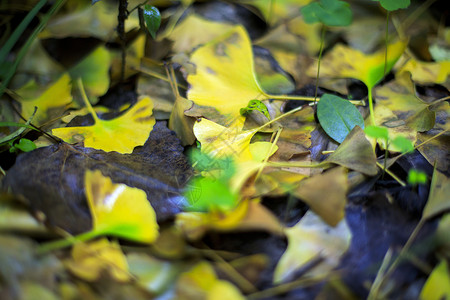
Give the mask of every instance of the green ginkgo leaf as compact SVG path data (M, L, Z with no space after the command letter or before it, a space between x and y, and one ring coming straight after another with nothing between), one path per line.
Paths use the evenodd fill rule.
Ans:
M322 127L328 135L341 144L346 137L352 130L357 125L364 129L364 119L356 107L351 103L349 101L334 95L328 94L324 94L318 103L317 108L317 116Z
M148 30L153 39L157 38L156 37L156 33L160 26L161 22L161 16L159 10L155 7L151 5L145 5L143 11L144 19Z
M313 2L305 6L301 10L302 14L304 18L305 22L310 24L319 22L328 26L347 26L351 24L353 18L351 9L349 4L343 1L337 0L321 0L318 2Z

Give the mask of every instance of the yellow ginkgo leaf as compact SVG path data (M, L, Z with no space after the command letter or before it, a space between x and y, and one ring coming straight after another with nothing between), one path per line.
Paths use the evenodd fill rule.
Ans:
M283 231L283 227L270 210L260 203L259 199L243 200L235 209L225 212L186 212L177 214L176 219L176 224L188 239L192 240L196 240L202 237L206 231L210 230L224 232L250 230L263 230L280 235Z
M375 93L378 99L377 106L384 106L390 109L398 117L405 121L406 125L414 130L422 132L427 131L433 128L435 124L435 118L436 112L429 110L429 104L417 97L414 86L411 80L409 73L402 73L401 75L397 74L396 79L382 86L375 88Z
M434 269L428 278L421 292L420 297L421 300L427 300L450 299L450 284L449 286L450 279L450 275L448 263L443 259Z
M269 24L273 24L283 19L288 19L294 16L299 14L300 8L312 2L312 0L280 0L276 1L260 0L245 0L241 2L252 5L258 8L261 12L264 17Z
M176 285L176 299L195 299L218 300L234 299L239 300L245 299L239 290L231 283L227 281L219 279L210 263L202 261L186 272L180 275Z
M111 235L139 242L148 243L155 241L159 234L158 227L156 220L156 214L147 198L146 193L142 190L130 187L124 184L114 184L109 177L104 177L100 170L93 171L87 170L85 177L85 184L86 194L93 220L93 232L99 235Z
M427 62L419 61L415 59L411 59L399 69L398 74L405 72L410 72L412 76L412 80L420 84L442 84L446 82L450 74L450 61L434 62Z
M202 146L202 152L209 154L213 157L217 158L232 157L234 158L236 162L252 160L252 155L249 147L251 139L258 129L252 129L244 131L242 129L243 124L241 120L238 120L233 124L228 127L225 127L218 124L207 119L202 118L194 124L193 130L196 137Z
M142 146L146 141L156 121L152 115L153 104L149 97L139 99L137 103L121 116L111 120L100 120L91 107L90 111L94 119L95 124L91 126L79 127L68 127L53 129L51 133L69 143L74 143L84 141L84 146L107 151L115 151L121 153L131 153L136 146ZM85 98L85 105L90 106L86 97Z
M288 240L288 245L287 249L279 261L274 274L274 283L280 283L291 276L297 270L306 264L316 260L321 261L313 268L306 273L311 276L323 276L338 265L341 257L349 248L351 240L351 232L345 220L341 220L336 227L332 227L322 221L321 218L310 211L309 210L295 226L285 230Z
M365 83L370 91L385 75L385 71L388 73L404 51L407 45L407 41L398 41L388 45L387 54L387 63L385 67L385 49L382 49L372 54L366 54L362 52L340 44L336 46L324 56L321 63L320 72L320 77L347 78L351 78L358 79ZM313 64L307 71L309 76L314 77L317 75L317 64Z
M188 99L194 101L197 105L208 106L215 106L222 114L229 114L234 117L239 115L240 108L245 107L249 100L258 99L263 99L264 94L255 77L254 70L253 54L250 40L246 31L242 26L235 26L231 31L197 49L192 55L190 60L196 67L196 73L188 75L187 80L191 86L187 94Z
M233 27L233 25L225 23L207 20L195 14L191 14L180 22L175 28L175 29L166 37L174 42L173 49L176 53L183 52L190 52L194 48L199 45L207 42L229 30Z
M42 124L47 118L49 109L67 106L72 101L71 90L71 80L69 75L66 73L62 76L44 92L38 97L33 99L25 99L21 101L22 109L22 114L25 119L29 119L33 113L35 107L39 107L33 119L33 123L38 124ZM20 90L16 92L20 95L21 94Z
M126 258L117 242L110 242L105 238L96 241L76 243L72 250L72 257L64 262L64 264L73 274L82 279L88 281L94 281L99 279L103 272L107 272L114 280L121 282L125 282L131 279Z

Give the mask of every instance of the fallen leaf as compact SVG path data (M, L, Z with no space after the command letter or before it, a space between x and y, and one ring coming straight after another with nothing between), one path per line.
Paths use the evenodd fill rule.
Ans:
M111 64L111 59L110 54L104 46L101 46L96 49L76 65L69 70L69 73L73 80L81 78L86 89L86 93L92 104L96 104L98 99L97 98L105 94L109 87L110 82L109 75L109 71Z
M65 143L53 145L22 154L18 158L13 166L2 180L2 190L7 191L23 199L25 203L29 205L32 212L45 215L45 220L48 225L59 227L73 234L85 232L90 229L92 223L84 191L85 170L101 170L104 175L110 177L113 182L121 183L144 190L160 222L173 218L175 214L181 211L185 204L185 200L181 194L181 190L192 174L191 168L175 135L165 126L164 122L157 122L144 146L136 148L132 154L122 154L69 145Z
M339 44L325 54L321 62L320 77L345 78L353 78L361 80L367 86L370 91L384 76L385 66L385 49L382 49L372 54L365 54L362 52L340 44ZM386 73L388 73L404 51L408 42L402 41L398 41L388 45L388 53L386 69ZM315 77L317 72L317 64L313 64L307 71L307 74L312 77Z
M173 49L175 53L184 52L189 52L197 46L206 43L219 36L231 29L233 25L221 22L216 22L202 18L202 17L196 14L190 14L179 23L166 37L174 42ZM198 34L200 32L203 34Z
M331 226L336 226L344 217L345 211L345 207L347 199L346 195L348 188L347 177L347 173L345 169L341 167L337 167L323 173L315 175L309 178L302 180L297 188L291 191L292 195L300 199L304 202L319 216L328 224Z
M284 19L288 19L299 14L299 10L302 6L306 5L313 0L287 0L277 1L272 3L265 0L247 0L241 2L247 3L254 6L258 8L264 17L267 22L272 25Z
M159 233L159 227L156 221L156 214L148 200L145 192L140 189L130 187L124 184L113 183L111 178L103 176L100 170L92 171L87 170L85 177L85 185L86 195L93 221L93 227L92 231L98 235L111 235L132 240L137 242L150 243L155 241Z
M311 276L325 276L334 268L338 265L341 257L347 250L350 245L352 235L345 218L334 228L323 222L320 217L309 211L308 211L298 223L294 226L285 230L288 240L288 247L279 261L274 272L274 283L281 283L292 277L299 269L314 260L319 260L318 264L305 274Z
M187 98L198 105L215 107L222 113L234 117L239 116L239 110L247 105L248 101L255 99L263 99L264 92L257 81L254 70L253 54L249 37L245 30L242 26L236 26L227 33L197 49L191 56L190 60L196 67L196 72L187 76L190 87L187 93Z
M229 127L225 127L218 124L207 119L202 118L194 124L193 130L196 137L202 146L202 152L209 154L211 157L216 158L232 157L236 162L252 160L252 155L249 148L250 142L253 136L257 131L258 129L242 130L242 121L238 120Z
M355 127L348 135L342 143L325 161L343 166L349 169L354 170L369 176L374 176L379 172L376 163L376 156L369 141L366 138L363 130L358 126Z
M210 300L241 299L245 299L237 288L229 282L218 278L212 266L207 261L202 261L194 266L188 271L181 274L176 284L175 290L176 298L179 299L206 299Z
M203 236L209 230L222 232L237 231L245 231L264 230L279 235L284 231L282 226L272 212L263 206L257 198L253 200L243 200L235 209L225 212L209 212L205 213L197 212L189 212L176 214L176 224L189 240L197 240Z
M419 61L411 57L397 72L397 74L401 74L405 72L411 72L412 80L420 84L442 84L446 82L450 74L450 61L434 62L427 62Z
M346 137L353 129L356 125L364 129L364 120L361 114L355 106L347 100L331 94L324 94L320 99L317 105L317 115L320 123L325 132L332 138L339 143L342 143Z
M409 73L403 73L403 75L397 75L397 79L375 89L375 93L377 98L377 105L382 105L387 107L398 117L405 121L406 125L411 128L418 131L427 131L433 128L435 123L435 112L429 109L429 104L423 101L416 96L415 87L411 80Z
M75 11L69 9L65 14L60 14L50 20L44 30L40 34L40 38L55 38L78 37L94 37L106 41L108 41L116 29L117 27L117 18L111 18L111 12L117 12L117 7L114 3L110 3L107 1L100 1L93 6L89 4L80 5L79 9ZM137 9L132 13L127 15L127 22L125 22L125 31L127 32L134 28L139 28L139 18L138 20Z
M375 121L377 125L382 126L388 129L388 135L390 140L394 140L399 137L408 139L413 145L416 141L418 132L406 125L406 120L399 117L388 107L383 105L376 105L374 111L374 115ZM401 148L397 147L392 143L386 144L386 140L380 139L379 138L378 143L381 149L386 149L386 146L389 151L397 152L401 152ZM366 119L366 125L373 125L370 119Z
M72 249L71 258L64 261L65 266L75 275L80 278L87 281L97 281L105 271L115 280L119 282L126 282L131 279L126 258L117 242L110 242L105 238L103 238L98 240L85 243L76 243Z
M35 107L39 107L33 119L33 123L37 124L41 124L48 119L48 110L56 108L61 108L65 109L67 105L71 103L72 99L71 93L71 89L70 76L66 73L62 76L38 97L33 99L23 99L21 102L22 110L22 114L25 119L29 119L32 115L34 111ZM15 91L20 95L22 91Z
M153 294L160 294L167 290L180 273L182 270L182 266L176 262L164 261L153 257L143 253L131 253L127 255L127 260L129 267L129 272L137 278L137 285Z
M439 214L446 212L450 209L450 201L448 201L448 197L450 194L450 180L448 177L436 170L434 171L431 183L430 192L427 203L424 209L422 216L423 219L428 219L433 217Z
M448 263L444 260L441 260L439 264L435 267L425 283L420 294L420 299L425 300L431 300L446 299L450 297L450 285L448 284L450 281L450 276Z
M105 151L115 151L121 153L131 153L136 146L143 146L155 124L155 120L152 116L153 102L147 97L141 99L132 107L122 115L112 120L103 120L98 118L94 110L91 111L95 124L91 126L77 127L69 127L53 129L51 133L69 143L76 143L84 140L84 146Z

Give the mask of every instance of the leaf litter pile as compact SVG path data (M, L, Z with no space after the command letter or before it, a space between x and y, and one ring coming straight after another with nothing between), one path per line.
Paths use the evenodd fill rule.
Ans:
M450 31L446 1L245 0L228 2L68 0L2 2L0 95L1 188L0 201L0 299L422 299L450 299L450 222L449 147Z

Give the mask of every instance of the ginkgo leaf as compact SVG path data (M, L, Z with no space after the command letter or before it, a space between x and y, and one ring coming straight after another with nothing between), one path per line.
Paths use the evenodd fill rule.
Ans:
M450 275L449 268L448 264L444 258L433 270L424 285L420 294L420 300L431 300L446 299L450 298L450 285L448 284L450 281Z
M78 37L92 37L107 41L116 30L117 26L117 18L111 18L111 12L117 12L117 7L115 3L111 3L108 1L99 1L94 5L80 5L80 8L75 11L68 9L65 14L61 13L52 18L40 35L41 38L55 38ZM125 22L125 31L127 32L135 28L139 28L139 20L137 10L127 14L127 22Z
M174 42L173 49L176 53L183 52L189 52L197 46L207 42L221 35L231 29L233 25L221 22L216 22L205 19L196 14L191 14L181 21L173 30L170 34L166 36L166 37ZM200 32L203 34L198 34Z
M68 105L72 101L71 90L71 80L69 75L66 73L62 76L54 83L44 92L38 97L33 99L24 99L21 102L22 110L22 114L25 119L29 119L34 112L35 107L39 107L33 119L33 123L37 124L41 124L47 119L48 115L48 110L59 107L64 107ZM21 91L20 90L16 92L20 95Z
M325 161L343 166L349 169L354 170L369 176L374 176L377 174L378 170L376 163L376 156L370 143L365 136L364 131L359 126L355 126L355 128L351 131L343 142Z
M195 67L195 72L188 74L187 79L190 86L186 97L197 105L213 107L231 119L238 117L240 109L246 106L250 100L279 99L285 99L287 96L279 95L270 95L265 92L259 84L254 71L254 62L251 42L247 33L243 27L238 25L228 32L212 41L209 42L195 50L191 56L190 61ZM310 97L304 97L298 96L296 100L314 100Z
M292 193L310 206L310 208L328 224L331 226L336 226L343 218L345 213L346 195L348 189L347 178L347 173L345 169L341 167L338 167L324 173L316 175L301 181L299 187L295 189Z
M257 131L257 129L252 129L244 131L242 129L243 122L237 121L229 127L225 127L209 120L203 118L194 124L194 128L193 130L195 135L202 146L202 152L207 153L214 157L220 158L229 156L234 157L235 161L247 161L252 159L252 155L250 151L249 146L252 137Z
M232 283L218 278L212 266L207 261L202 261L194 266L188 271L181 274L175 286L176 299L208 299L221 300L232 299L241 300L245 299L239 290Z
M155 123L155 119L152 116L153 102L147 97L140 99L137 103L122 115L114 119L108 120L103 120L98 118L95 112L91 108L91 114L94 118L95 124L91 126L79 127L68 127L53 129L51 133L69 143L74 143L84 141L84 146L105 151L115 151L121 153L131 153L136 146L142 146L148 138L151 131ZM84 103L89 106L87 98Z
M273 2L265 0L246 0L241 2L243 2L257 7L264 17L268 23L272 25L283 19L288 19L293 16L298 15L300 8L305 5L309 3L314 0L279 0Z
M234 116L238 116L240 108L245 107L250 100L257 99L261 100L264 93L258 83L254 74L253 55L250 40L245 30L242 26L237 26L227 33L197 49L192 55L190 60L196 67L196 73L188 75L187 80L191 86L187 93L187 98L199 105L216 107L220 112Z
M99 235L111 235L139 242L148 243L155 241L158 236L158 225L156 221L156 215L144 191L137 188L133 188L126 185L113 183L109 177L104 177L100 170L92 171L87 170L85 177L85 186L86 194L93 221L93 232Z
M126 258L117 242L109 242L106 238L102 238L96 241L84 242L75 244L72 250L72 257L64 262L65 266L75 275L80 278L87 281L95 281L99 279L103 272L107 272L114 280L121 282L125 282L131 279Z
M388 49L387 64L385 69L385 49L382 49L372 54L365 54L361 51L350 48L341 44L336 46L326 54L322 60L320 70L320 76L338 78L353 78L358 79L365 83L369 90L373 88L384 76L385 71L388 73L404 51L406 47L407 42L403 41L398 41L388 45ZM317 72L317 64L314 64L307 70L308 76L315 77Z
M97 97L104 95L108 89L110 84L109 71L111 64L111 59L109 51L103 46L96 49L80 62L69 70L69 73L73 79L82 78L88 97L94 105L97 101Z
M320 218L309 210L295 226L285 230L288 240L288 245L287 249L277 264L274 274L274 283L280 283L287 279L297 270L306 264L315 260L322 260L314 267L306 274L318 276L326 275L329 271L337 266L342 255L346 252L350 245L352 234L344 218L337 226L333 228L322 221Z
M259 199L243 200L235 209L225 212L218 213L216 212L185 212L176 215L176 225L184 234L190 240L197 240L202 237L205 232L209 230L223 232L253 230L263 230L278 235L282 235L284 227L280 223L277 217L268 209L260 203Z
M415 59L411 59L398 70L398 74L405 72L410 72L412 76L412 80L420 84L441 84L445 83L448 78L450 74L450 61L432 62L427 62L419 61Z
M393 111L386 106L382 105L376 105L374 112L374 116L376 123L387 128L390 141L394 140L398 137L406 138L414 144L417 139L417 131L413 129L406 125L406 121L400 117L396 116ZM378 143L382 149L386 149L387 146L389 151L401 152L401 149L392 143L386 144L386 140L382 139L378 139ZM368 118L366 121L366 125L371 124Z

